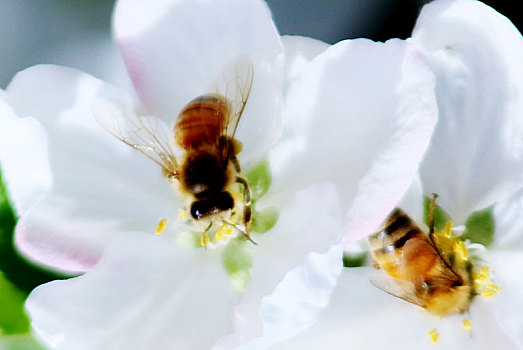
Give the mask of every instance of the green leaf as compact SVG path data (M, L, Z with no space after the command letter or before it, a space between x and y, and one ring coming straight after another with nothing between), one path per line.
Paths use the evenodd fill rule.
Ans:
M472 213L468 218L465 224L465 231L461 238L468 239L474 243L478 243L482 244L487 247L492 244L494 236L495 226L495 222L493 214L493 208L491 207L486 209Z
M359 254L349 254L345 253L343 256L343 266L346 267L360 267L365 265L368 256L368 252L363 252Z
M25 333L29 331L29 320L24 311L25 294L12 285L4 276L4 274L0 272L0 329L2 330L2 334L7 335L21 333Z
M276 208L270 207L271 208L266 208L259 212L254 213L250 227L251 231L259 233L264 233L270 230L276 223L279 217L279 213Z
M223 252L222 258L222 262L235 288L241 291L245 290L251 278L252 266L252 256L244 249L245 245L245 241L233 240L228 243Z
M252 202L254 203L266 193L270 186L272 179L270 168L269 164L267 160L263 160L249 169L245 176L245 177L249 182L251 186L252 194Z
M446 222L451 221L449 214L444 211L441 207L436 204L434 214L434 225L437 230L442 231L444 228ZM425 196L424 201L424 221L427 226L429 225L428 220L428 212L430 203L432 199Z

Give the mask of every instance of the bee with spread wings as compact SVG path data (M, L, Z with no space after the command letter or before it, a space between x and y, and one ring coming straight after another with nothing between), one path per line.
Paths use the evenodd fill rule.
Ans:
M241 143L233 137L249 96L253 80L253 67L249 59L241 57L228 66L210 91L193 99L180 112L171 131L162 119L155 117L138 115L135 111L123 113L108 102L102 102L98 107L95 114L98 121L107 131L123 142L142 153L160 165L165 176L172 182L177 182L180 193L189 200L188 210L193 220L203 224L206 233L215 222L232 226L238 230L248 239L254 243L249 234L249 226L251 222L251 187L248 181L241 176L241 169L237 156L241 149ZM234 210L241 210L243 228L229 221ZM232 194L238 192L238 186L242 188L241 201L235 201ZM175 149L182 149L178 156L175 155Z

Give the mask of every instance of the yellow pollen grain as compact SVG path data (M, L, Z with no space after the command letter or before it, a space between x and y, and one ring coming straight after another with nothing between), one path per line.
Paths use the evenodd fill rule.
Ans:
M224 239L225 237L229 236L233 233L233 229L231 226L227 225L222 225L218 230L215 235L215 239L216 241L220 241Z
M168 221L166 218L161 218L163 219L160 219L155 230L155 234L158 235L162 233L165 229L167 225Z
M208 234L206 233L202 234L201 234L200 238L200 242L201 246L205 247L210 243L210 239Z
M446 237L451 237L452 235L452 231L453 223L451 221L447 221L445 224L444 230L443 232Z
M187 216L187 212L183 209L179 208L178 211L178 218L181 222L182 221L186 220Z
M436 343L439 339L439 334L435 328L429 331L428 330L428 335L430 339L433 343Z
M467 319L465 319L462 321L462 325L465 330L470 331L472 328L472 324L471 320Z

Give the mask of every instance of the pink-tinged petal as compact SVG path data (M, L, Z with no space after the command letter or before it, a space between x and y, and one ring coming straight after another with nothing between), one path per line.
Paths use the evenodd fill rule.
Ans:
M452 217L456 224L463 224L470 213L489 206L515 192L523 183L523 64L523 38L509 20L491 8L478 1L461 0L455 1L439 0L426 5L421 12L412 36L412 42L425 53L436 76L436 92L439 110L439 119L432 139L431 146L421 167L424 189L427 194L437 192L440 196L438 202Z
M47 139L44 128L33 118L18 118L9 105L3 99L6 95L0 95L0 170L2 174L2 181L6 187L8 195L17 214L22 215L51 187L51 178L48 161L47 150Z
M282 45L268 8L264 1L256 0L193 0L189 1L171 0L161 0L144 2L139 0L124 0L117 3L114 18L114 32L123 54L131 78L142 101L150 112L172 122L184 105L197 96L208 92L213 83L221 76L225 67L240 56L249 56L254 68L254 81L248 102L237 132L238 139L244 143L242 156L257 154L266 150L279 132L280 109L283 78L283 54Z
M422 311L416 306L393 296L371 285L369 279L372 272L367 268L344 269L333 294L330 303L320 316L318 322L305 332L291 339L281 343L270 349L347 349L348 347L356 349L381 349L388 348L409 349L427 349L434 347L445 349L517 349L516 343L508 337L506 332L495 319L495 311L491 304L482 300L474 301L469 314L449 317L440 319ZM427 334L434 327L440 335L436 344L432 343ZM460 323L467 317L472 321L472 332L465 330Z
M209 349L217 338L231 330L234 316L233 308L238 296L221 264L220 250L197 250L181 247L167 237L128 233L109 242L103 256L95 267L85 275L65 281L57 281L42 285L33 291L27 301L26 306L32 321L32 327L38 336L55 349Z
M160 166L113 137L95 121L92 110L93 99L102 91L109 90L116 92L101 81L75 70L54 66L36 66L18 74L7 88L8 101L19 116L33 116L42 123L48 136L48 152L53 184L49 192L20 219L16 231L16 240L18 247L24 255L37 262L63 271L80 272L89 268L99 255L104 241L111 234L119 231L138 230L153 232L160 218L176 216L179 205L178 197L162 174ZM132 106L132 101L127 98L127 103Z
M288 136L271 154L271 164L274 174L274 187L282 192L290 191L316 181L334 181L339 193L349 235L348 244L370 234L399 201L413 180L419 163L429 142L437 114L434 92L434 79L422 56L410 44L399 40L377 43L367 40L343 41L332 46L302 69L300 75L289 91L285 105L286 126L283 133Z
M340 246L344 235L336 191L333 185L328 182L311 186L298 192L279 207L279 218L275 227L262 235L254 237L259 240L259 245L248 247L253 259L252 278L240 304L236 307L236 312L240 319L249 321L236 325L241 343L263 334L267 341L273 342L281 338L288 337L313 321L320 308L326 304L342 267L342 250ZM299 323L295 322L289 308L300 313L302 317Z

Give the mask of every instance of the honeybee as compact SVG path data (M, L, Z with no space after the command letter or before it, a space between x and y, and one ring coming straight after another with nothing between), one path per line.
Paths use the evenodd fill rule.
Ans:
M436 194L429 205L428 219L429 229L428 237L403 210L396 208L369 239L370 248L375 268L381 269L387 274L374 277L372 283L390 294L422 307L434 315L445 316L466 312L476 293L472 274L473 266L466 253L466 249L463 242L451 235L451 226L447 225L446 232L437 232L434 228L434 214Z
M98 101L95 110L96 119L107 131L126 144L139 151L160 165L163 173L168 180L177 184L178 189L185 199L187 210L193 220L201 224L204 229L201 235L206 234L214 223L226 224L234 227L253 243L249 233L249 226L251 222L251 187L248 181L241 176L241 168L237 156L241 149L241 143L235 139L235 132L248 99L253 81L253 66L248 58L243 57L236 60L226 68L209 92L196 97L181 110L171 130L161 118L149 116L140 116L134 111L123 112L107 101ZM243 228L229 220L234 211L241 211ZM238 187L242 188L240 194L241 200L235 200L233 194L238 193Z

